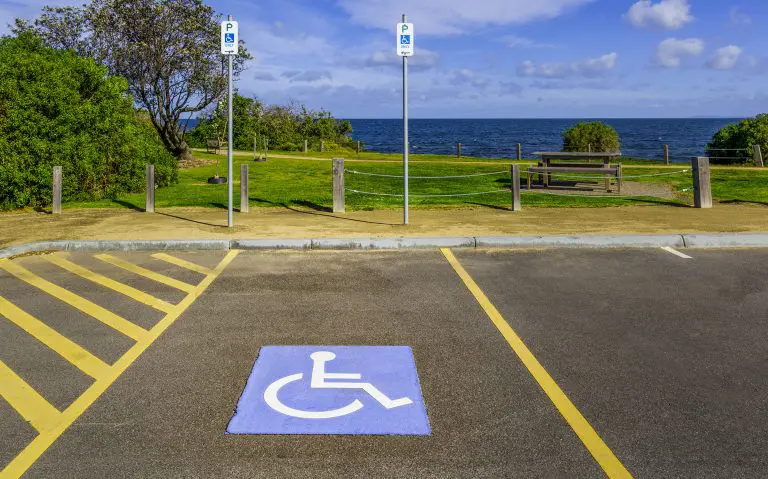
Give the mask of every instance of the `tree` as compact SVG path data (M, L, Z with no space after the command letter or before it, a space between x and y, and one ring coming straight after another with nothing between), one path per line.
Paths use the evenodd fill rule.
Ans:
M80 7L45 7L41 16L31 25L17 19L14 32L35 31L49 46L59 49L71 49L84 56L89 56L108 67L110 73L127 79L130 91L138 105L147 110L151 121L168 151L179 159L190 154L181 125L182 117L201 111L217 101L226 89L226 60L220 53L219 15L200 0L93 0L90 4ZM249 55L242 45L234 63L234 77L239 76Z
M250 98L235 94L233 98L233 142L235 149L248 150L252 147L255 135L258 139L260 148L262 139L268 139L270 149L292 151L301 149L305 140L317 147L321 140L325 141L326 151L350 149L353 143L349 136L352 132L351 123L347 120L337 120L327 111L314 112L303 105L296 104L264 106L257 98ZM204 146L207 139L212 138L224 139L226 134L226 102L222 101L211 113L202 117L198 125L189 135L190 142L195 146Z
M754 158L752 154L755 145L760 145L762 152L768 152L768 114L762 114L752 118L746 119L739 123L729 125L719 131L714 135L712 140L707 146L707 152L713 164L754 164Z
M156 179L159 185L168 185L177 179L176 161L166 150L148 120L135 111L124 79L107 75L107 69L92 60L80 57L71 51L59 51L46 47L41 40L28 32L16 38L7 37L0 39L0 209L47 205L51 202L52 166L63 166L63 196L65 200L84 200L117 197L120 193L143 191L145 164L156 164Z
M620 152L620 146L619 136L614 128L602 122L580 122L563 133L563 147L564 151Z

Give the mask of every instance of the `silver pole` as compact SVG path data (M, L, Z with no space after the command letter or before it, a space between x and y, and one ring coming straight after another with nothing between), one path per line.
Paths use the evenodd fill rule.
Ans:
M228 57L228 227L233 227L233 156L232 152L233 148L233 84L232 80L233 60L233 56L231 53ZM232 16L229 15L227 20L232 21Z
M403 155L404 163L404 224L409 225L409 195L408 191L409 183L408 170L409 148L408 117L408 57L403 55L403 123L404 145L404 151ZM407 17L404 13L402 16L402 23L407 23Z

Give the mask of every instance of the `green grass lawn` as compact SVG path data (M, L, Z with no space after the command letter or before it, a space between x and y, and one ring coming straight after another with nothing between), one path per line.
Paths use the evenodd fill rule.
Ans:
M457 207L470 206L509 207L511 202L509 190L474 196L424 198L419 195L437 195L460 194L503 190L510 185L509 160L497 160L499 164L487 164L487 158L480 164L450 162L451 157L432 155L414 155L414 159L424 159L423 163L413 163L410 168L410 204L414 207ZM250 201L252 207L306 207L326 210L332 207L332 162L274 158L266 162L253 162L251 154L236 154L235 159L235 208L239 207L239 179L240 163L250 164ZM648 197L614 198L555 195L523 192L523 205L543 207L600 207L636 204L678 205L691 203L691 174L632 178L627 181L663 183L669 186L680 195L671 200ZM210 165L180 171L178 184L156 190L156 207L227 207L227 185L208 185L207 178L215 174L216 165ZM712 171L713 196L719 201L768 203L768 171L728 169ZM346 188L385 195L402 195L402 178L373 177L346 173ZM375 160L347 163L346 169L385 175L402 175L402 165L380 160L400 160L400 156L363 153L360 159L369 159L363 155L376 155ZM363 210L397 208L402 205L402 198L394 196L376 196L347 192L347 210ZM123 195L116 200L66 203L67 208L122 207L144 209L144 193ZM624 176L669 173L669 168L624 168ZM495 172L499 174L455 179L437 179L415 178L421 176L447 176ZM195 153L201 159L219 159L221 176L226 176L226 157ZM306 156L329 157L329 153L311 153Z

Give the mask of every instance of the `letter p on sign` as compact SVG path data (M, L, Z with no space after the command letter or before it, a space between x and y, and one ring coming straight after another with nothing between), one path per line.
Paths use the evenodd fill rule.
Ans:
M238 31L238 23L235 21L221 21L221 53L224 55L236 55L238 51L239 36Z

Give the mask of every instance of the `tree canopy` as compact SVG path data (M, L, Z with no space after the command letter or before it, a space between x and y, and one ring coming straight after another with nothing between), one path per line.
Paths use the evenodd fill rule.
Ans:
M768 114L762 114L752 118L746 119L737 124L731 124L717 132L707 147L707 152L713 164L754 164L753 150L755 145L760 145L765 159L768 154Z
M112 198L123 192L143 191L145 164L156 164L156 178L159 185L168 185L176 179L176 161L166 150L148 120L135 111L124 79L107 75L107 69L92 60L80 57L73 52L56 50L46 47L41 39L28 32L16 38L7 37L0 39L0 186L0 208L4 209L28 206L43 206L51 202L52 168L60 165L63 169L63 195L65 200Z
M45 7L41 16L31 24L17 19L14 33L34 31L50 46L57 49L73 50L82 56L90 57L107 67L110 74L124 77L136 102L149 112L149 118L169 152L178 157L186 156L189 152L181 125L182 116L194 114L214 104L226 90L226 60L220 53L219 15L200 0L93 0L82 7ZM234 63L234 76L239 76L249 55L242 44Z
M352 131L351 123L346 120L337 120L327 111L313 111L302 105L295 104L266 106L258 100L235 94L233 98L233 143L235 149L250 150L253 146L255 137L261 148L263 138L268 140L270 149L290 151L301 150L306 139L311 149L319 146L321 140L325 142L326 151L331 151L351 148L353 143L349 135ZM192 145L202 147L208 139L226 140L226 100L221 100L215 109L200 118L199 124L189 135L189 140Z
M568 151L585 152L589 151L596 152L620 152L620 142L619 137L615 129L609 125L601 122L580 122L563 133L563 150Z

